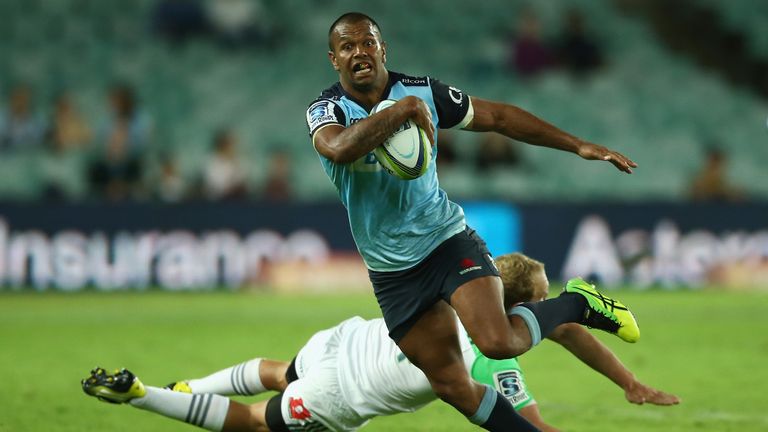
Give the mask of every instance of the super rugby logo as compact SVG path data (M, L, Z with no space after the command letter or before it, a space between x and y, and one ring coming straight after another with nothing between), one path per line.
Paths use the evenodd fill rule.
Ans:
M307 114L307 119L311 131L324 124L332 122L338 122L337 118L334 112L334 104L330 101L318 101L309 108Z
M513 405L513 406L525 401L531 397L526 393L524 384L520 372L516 370L508 370L510 371L501 372L494 374L494 378L498 391L502 393Z

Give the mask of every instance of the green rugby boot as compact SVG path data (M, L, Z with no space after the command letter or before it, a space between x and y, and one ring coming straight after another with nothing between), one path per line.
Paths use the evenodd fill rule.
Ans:
M97 367L91 371L90 376L82 380L81 384L84 392L89 395L97 398L101 401L118 404L127 402L132 399L145 396L147 391L141 381L132 373L125 369L115 370L114 374L110 375L103 368Z
M575 278L568 281L562 293L573 293L582 295L588 301L581 324L591 328L599 329L615 335L627 342L636 343L640 336L640 331L634 316L625 305L618 301L602 294L592 285L579 278Z

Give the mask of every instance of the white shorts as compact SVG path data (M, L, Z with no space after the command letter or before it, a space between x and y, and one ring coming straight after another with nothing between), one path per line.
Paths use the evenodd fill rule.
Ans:
M359 317L353 317L332 328L314 334L297 355L295 365L298 379L287 386L280 403L283 420L290 431L356 431L368 421L359 416L346 402L342 394L337 371L338 365L339 343L345 327L365 320Z

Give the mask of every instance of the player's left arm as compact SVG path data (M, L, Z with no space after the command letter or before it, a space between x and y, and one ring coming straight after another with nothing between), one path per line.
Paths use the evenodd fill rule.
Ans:
M632 403L638 404L649 403L657 405L675 405L681 401L678 397L646 385L639 381L621 362L612 351L584 328L577 324L570 323L558 326L549 338L560 344L583 362L612 381L624 390L626 399Z
M472 120L463 129L481 132L496 132L516 140L535 145L553 148L578 154L582 158L590 160L603 160L611 162L616 168L627 173L632 173L632 169L638 165L622 154L600 145L583 140L570 134L539 118L528 112L513 105L471 97L471 102L474 113Z

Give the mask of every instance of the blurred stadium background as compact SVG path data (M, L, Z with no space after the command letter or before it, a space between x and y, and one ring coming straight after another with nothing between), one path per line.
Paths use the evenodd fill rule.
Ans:
M584 274L605 285L625 290L640 308L652 311L672 299L696 298L701 314L687 313L680 339L696 333L699 320L712 319L711 327L729 327L719 305L756 312L767 306L768 266L768 8L766 2L702 0L523 0L358 2L345 0L0 0L0 305L0 338L12 341L0 354L0 365L7 372L28 364L27 374L39 374L37 356L59 355L67 373L54 386L55 392L77 391L77 378L97 361L121 362L127 347L76 348L100 321L120 329L130 343L162 347L165 341L141 337L155 327L174 335L187 307L196 316L207 312L188 295L154 291L208 291L214 314L243 300L256 306L282 298L285 314L270 321L299 335L295 346L276 348L275 356L289 357L309 333L360 310L374 317L366 273L354 249L345 214L310 145L304 119L306 106L337 78L326 58L328 25L341 13L356 9L376 17L388 46L388 68L416 75L429 74L472 95L514 103L581 137L618 149L641 165L632 176L621 175L606 164L582 163L574 156L467 132L441 133L438 164L442 188L465 206L468 219L488 241L494 254L520 250L546 263L553 281ZM641 430L767 430L768 420L743 396L720 412L695 396L686 416L655 410L645 418L626 414ZM736 387L706 382L704 368L678 390L672 375L654 370L668 358L683 370L688 344L675 351L676 338L649 339L646 356L630 354L630 366L690 398L702 390L730 399ZM33 422L22 404L54 401L43 386L5 376L27 390L23 398L4 397L16 415L0 419L0 430L87 430L89 400L56 408L67 426ZM182 351L196 361L169 353L162 363L200 364L199 368L158 367L153 372L198 373L263 352L224 351L224 345L242 345L244 334L235 333L213 353ZM754 369L736 366L768 354L765 320L733 332L754 335L763 342L730 345L731 375L745 393ZM288 305L308 294L349 305L324 318L295 322ZM130 326L91 310L114 307L115 302L151 311L150 326L131 333ZM603 430L578 416L580 409L556 399L549 406L565 429L574 417L579 430ZM42 334L75 345L51 355ZM429 430L442 417L435 416L411 430ZM153 363L133 355L128 359L149 369ZM158 301L181 314L151 308ZM125 294L93 295L92 291L129 291ZM667 416L677 417L676 427L664 427ZM168 424L152 419L157 431ZM648 313L662 321L671 315ZM63 297L58 291L83 293Z

